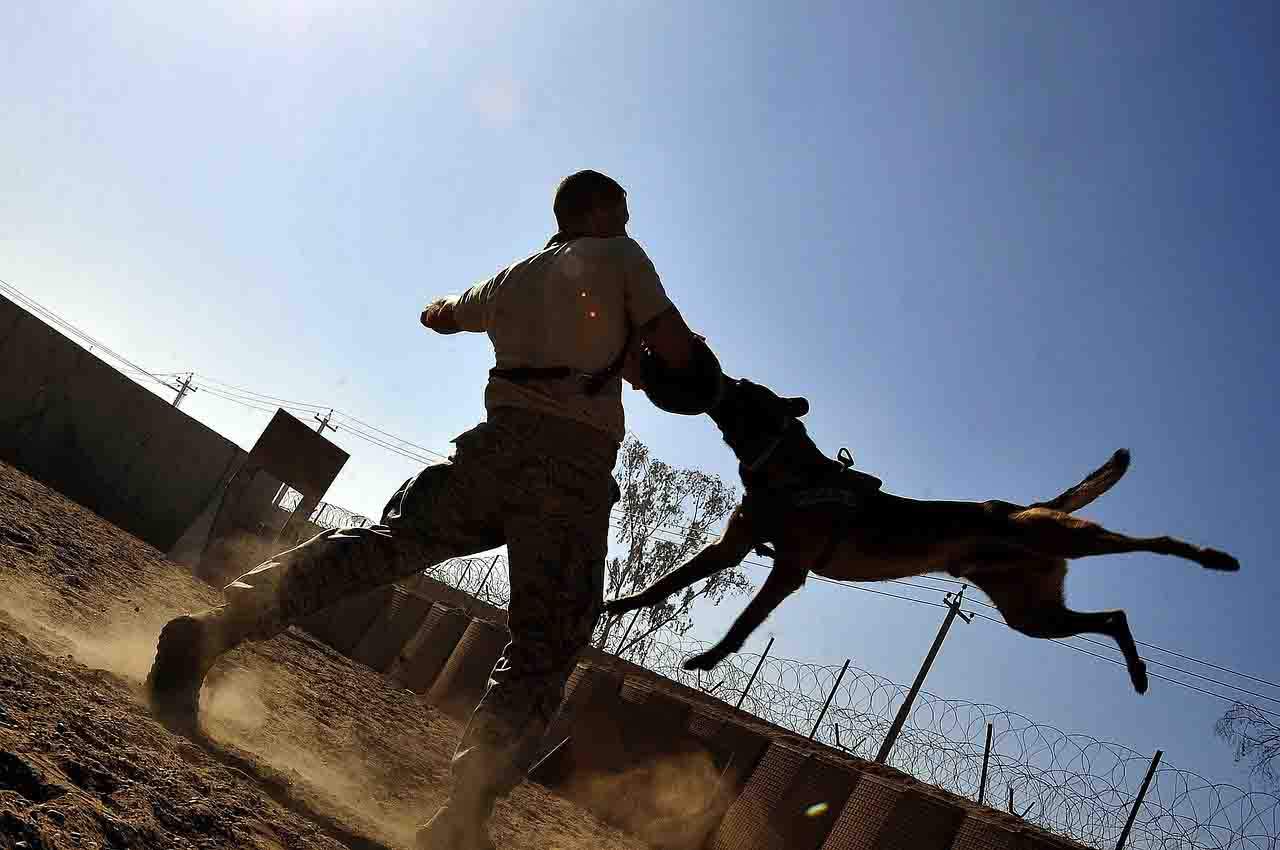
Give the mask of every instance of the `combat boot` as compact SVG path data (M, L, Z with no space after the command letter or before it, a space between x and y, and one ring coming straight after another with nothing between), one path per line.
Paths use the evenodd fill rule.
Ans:
M199 696L204 679L219 657L247 638L247 628L230 615L227 605L223 605L199 613L175 617L164 626L159 638L155 660L146 680L146 694L154 714L167 727L180 734L194 737L198 732Z

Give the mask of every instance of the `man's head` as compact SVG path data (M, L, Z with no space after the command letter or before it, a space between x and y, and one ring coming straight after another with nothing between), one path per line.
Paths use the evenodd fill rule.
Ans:
M598 171L584 170L565 177L557 187L553 207L560 232L600 237L626 236L626 226L629 220L625 191L616 181Z

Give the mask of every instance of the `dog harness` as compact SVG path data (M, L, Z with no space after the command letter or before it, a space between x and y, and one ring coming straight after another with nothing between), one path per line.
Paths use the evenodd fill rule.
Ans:
M839 505L848 509L840 529L831 535L815 562L808 569L818 570L828 562L839 544L845 538L845 530L856 511L862 507L868 494L879 490L883 483L879 478L853 468L854 458L847 448L842 447L837 454L838 470L828 466L803 485L786 489L772 488L747 492L744 496L743 505L749 517L758 514L778 516L788 510L808 508L823 505ZM765 536L752 547L758 555L772 557L775 553Z

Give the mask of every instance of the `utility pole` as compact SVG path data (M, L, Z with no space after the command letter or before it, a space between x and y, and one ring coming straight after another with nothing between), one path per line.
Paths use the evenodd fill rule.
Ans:
M183 380L180 385L169 384L170 388L175 389L177 394L172 404L175 408L179 407L181 402L187 394L196 392L199 388L191 387L191 383L193 379L194 373L189 372Z
M947 593L946 598L948 613L930 650L911 688L898 712L875 760L879 764L885 764L889 754L909 714L914 702L957 614L968 624L973 616L960 611L965 587L962 587L960 592L954 595Z
M323 434L326 428L334 431L338 430L337 426L331 425L330 421L335 411L331 408L327 414L322 418L317 413L312 416L319 424L317 428L318 433Z

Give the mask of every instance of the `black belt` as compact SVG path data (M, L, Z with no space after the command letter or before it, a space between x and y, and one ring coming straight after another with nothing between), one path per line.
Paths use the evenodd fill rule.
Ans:
M546 380L563 379L575 373L568 367L525 367L501 368L493 367L489 373L491 377L497 377L518 382L542 379Z
M491 377L496 377L519 383L538 380L560 380L576 375L580 377L586 395L595 396L610 379L621 372L632 341L632 329L628 326L628 332L621 351L610 365L600 372L594 373L585 373L565 367L528 367L492 368L489 373ZM544 249L560 244L567 244L583 234L562 231L555 233Z
M519 383L540 380L560 380L577 375L582 382L585 393L591 396L598 394L608 380L620 370L612 367L597 373L585 373L565 367L530 367L492 368L489 373L491 377L496 377Z

